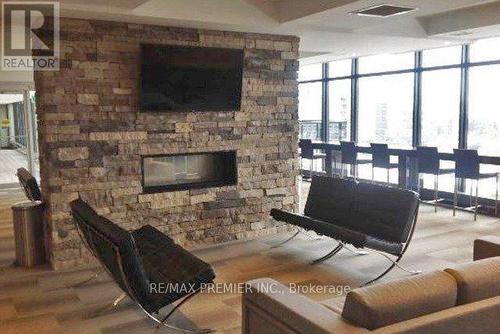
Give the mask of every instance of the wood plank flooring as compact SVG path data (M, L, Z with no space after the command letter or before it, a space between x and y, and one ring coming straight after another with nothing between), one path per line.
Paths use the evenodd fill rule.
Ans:
M27 168L27 156L16 150L0 149L0 184L11 183L17 182L16 172L18 168L22 167Z
M113 311L94 318L88 318L91 313L114 299L120 292L114 283L104 275L90 284L76 288L68 288L71 284L88 277L93 272L92 267L63 272L53 272L44 267L33 269L16 268L11 266L14 256L14 246L10 205L24 198L20 190L0 190L0 334L11 334L34 333L38 334L81 333L117 334L124 333L152 333L153 324L129 300ZM279 235L257 240L242 241L194 251L199 256L213 265L217 274L217 282L237 283L260 277L271 277L283 283L349 285L354 288L383 271L388 264L384 258L376 254L356 256L344 251L325 263L315 266L309 265L310 261L329 252L336 243L326 238L311 241L305 237L297 239L279 248L270 247L288 236ZM450 210L442 209L435 215L431 206L422 206L414 239L402 263L409 268L429 271L443 268L471 260L473 240L482 235L500 235L500 220L482 216L474 223L471 214L460 212L454 219ZM240 295L235 292L201 294L182 307L182 312L174 320L203 327L215 328L220 333L241 333ZM408 274L396 269L387 276L386 280L403 277ZM324 300L334 296L321 294L309 294L313 300ZM307 192L308 184L304 183L304 196ZM163 329L160 333L174 333Z

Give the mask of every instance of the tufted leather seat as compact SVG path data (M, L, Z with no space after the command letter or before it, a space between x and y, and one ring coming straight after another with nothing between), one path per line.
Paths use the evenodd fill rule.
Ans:
M215 274L210 265L204 262L173 242L174 241L153 227L148 225L131 232L125 230L104 217L100 216L86 203L80 199L70 202L73 217L83 240L93 254L105 268L122 290L148 312L156 312L162 308L201 288L203 284L208 284L214 282ZM179 284L189 289L172 289L166 293L151 288L151 283L162 283L166 288L170 283L172 288Z
M335 239L347 244L351 244L357 248L367 248L391 254L400 258L405 251L414 231L419 205L419 198L416 192L366 183L358 183L352 180L314 175L303 215L288 212L278 209L271 209L271 215L274 219L295 225Z

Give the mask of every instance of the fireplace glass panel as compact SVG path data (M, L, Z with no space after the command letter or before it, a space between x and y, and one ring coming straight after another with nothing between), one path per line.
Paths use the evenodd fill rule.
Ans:
M236 155L233 150L232 152L218 152L175 155L147 157L143 157L144 179L144 187L146 192L155 192L167 190L174 190L217 186L235 184L236 182Z

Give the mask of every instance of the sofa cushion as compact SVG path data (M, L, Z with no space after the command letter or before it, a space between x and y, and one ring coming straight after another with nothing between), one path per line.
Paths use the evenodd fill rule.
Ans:
M403 279L361 288L352 291L347 294L342 316L355 324L373 330L385 326L454 307L456 303L457 289L456 282L452 276L442 271L431 272L431 273L408 277Z
M465 264L452 268L445 269L445 271L454 277L457 282L458 289L457 304L460 305L494 297L500 295L500 257L495 257Z
M322 305L339 314L342 314L342 311L344 307L345 303L346 296L338 296L325 300L321 301Z

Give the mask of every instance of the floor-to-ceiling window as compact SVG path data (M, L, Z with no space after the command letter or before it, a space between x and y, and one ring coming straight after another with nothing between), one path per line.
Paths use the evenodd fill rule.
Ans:
M322 64L314 64L310 65L302 66L299 71L299 81L306 82L299 85L299 111L300 133L300 137L304 139L321 140L322 124L322 84L321 80L323 76L322 69Z
M392 147L402 147L407 148L412 146L414 77L413 71L415 58L413 53L402 53L404 54L363 57L359 59L359 79L357 143L368 146L372 143L385 143ZM363 178L371 178L371 165L364 165L359 167L359 175ZM386 180L385 170L375 170L375 180ZM397 170L391 170L390 182L397 182ZM405 73L388 74L387 71L402 71ZM369 159L369 155L359 157ZM395 162L396 157L391 158Z
M403 53L399 54L388 54L363 57L359 59L359 71L360 75L374 73L379 73L402 70L414 68L414 53Z
M351 126L351 88L351 80L352 62L349 58L348 60L330 62L328 65L328 74L329 78L328 87L328 113L329 117L328 126L329 135L328 137L330 141L337 141L350 140Z
M461 47L452 47L426 51L422 53L422 61L424 69L422 75L421 112L421 144L425 146L436 146L441 151L452 152L459 144L460 105L461 83L461 70L459 66L461 59ZM458 67L443 69L441 66L455 65Z
M368 145L371 143L386 143L392 147L403 147L407 148L412 146L413 92L413 87L414 77L413 73L404 73L406 74L387 75L361 78L359 81L359 102L358 143Z
M421 144L425 146L433 146L438 147L439 151L452 152L454 148L457 148L459 143L459 125L460 103L460 78L461 74L460 69L448 69L444 70L427 71L422 74L422 116L421 121L422 135Z
M421 132L420 145L437 147L440 152L453 152L453 149L459 147L460 104L461 86L461 76L462 46L449 47L423 51L422 57L421 107ZM446 191L454 191L454 174L448 174L439 177L439 189ZM433 189L434 185L434 176L428 175L421 175L424 187ZM449 161L441 161L441 168L454 168L454 163Z
M470 149L477 149L480 155L495 156L500 156L500 95L497 90L500 85L500 63L494 64L489 62L500 62L500 38L494 38L479 41L470 45L470 61L472 65L470 68L469 77L468 123L467 146ZM479 195L483 197L494 198L496 190L494 179L488 179L480 182ZM481 172L500 172L499 166L485 165L481 165ZM471 182L467 182L467 187L472 186Z
M361 145L377 142L387 143L391 147L406 147L418 145L435 146L442 152L452 152L456 148L478 149L480 155L500 156L500 146L497 142L500 134L500 112L496 111L500 98L496 88L500 85L500 38L480 40L470 44L391 55L379 55L335 61L329 63L301 66L300 76L300 104L301 134L302 138L327 139L331 141L352 140ZM452 191L454 182L452 175L440 179L439 190ZM494 183L491 179L488 185L480 187L480 195L484 197L494 197ZM481 171L500 171L498 166L481 165ZM433 178L423 178L425 188L433 188ZM455 167L453 162L442 161L442 168ZM359 173L363 177L372 177L369 173ZM306 123L310 130L305 131Z
M338 80L329 82L329 138L330 141L337 141L350 140L351 122L351 82L350 78L345 80Z

